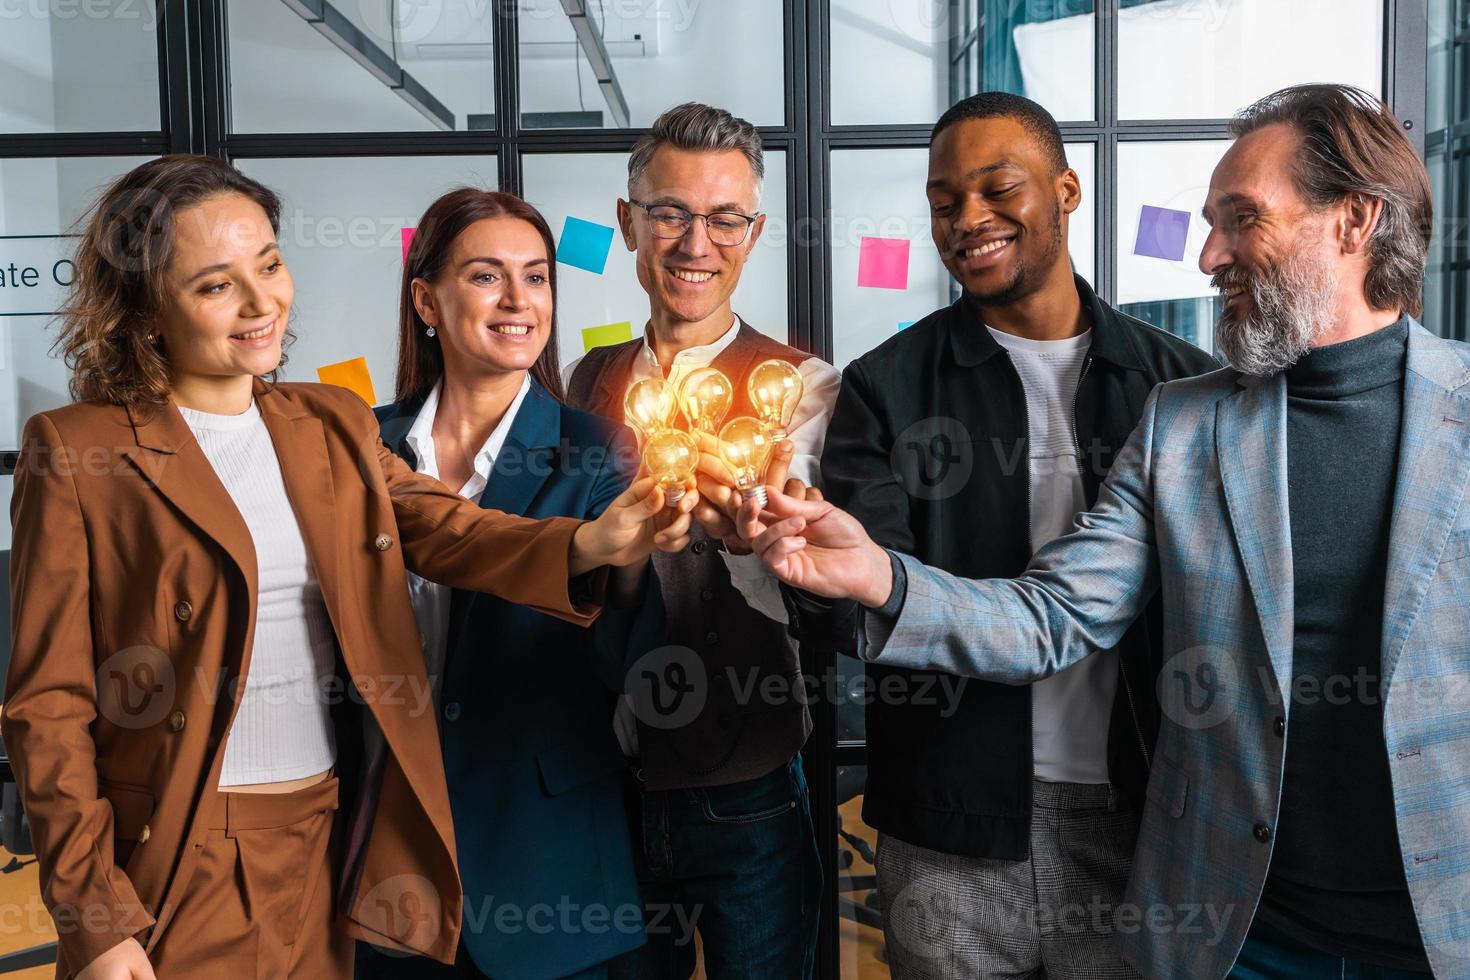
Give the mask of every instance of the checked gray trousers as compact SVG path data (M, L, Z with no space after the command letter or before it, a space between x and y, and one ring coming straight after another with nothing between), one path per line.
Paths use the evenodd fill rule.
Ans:
M1131 980L1140 975L1123 961L1113 940L1113 914L1123 897L1138 829L1138 818L1112 786L1035 782L1030 857L1020 861L967 857L931 851L882 834L879 839L876 868L883 909L887 958L893 980L989 980L993 978L1049 978L1055 980Z

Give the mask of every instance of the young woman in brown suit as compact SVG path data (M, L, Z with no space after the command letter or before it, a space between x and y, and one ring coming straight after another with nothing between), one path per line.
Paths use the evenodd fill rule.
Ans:
M653 549L683 547L694 493L668 512L651 480L639 480L596 521L528 520L486 510L406 466L379 441L375 416L352 392L323 385L276 383L294 290L276 242L280 201L268 190L212 157L167 157L140 166L104 193L78 246L78 285L62 320L75 404L28 420L12 498L12 657L3 706L3 736L30 820L45 900L60 934L57 976L93 980L211 977L331 980L352 976L353 938L450 962L458 944L461 896L438 733L404 569L458 588L487 593L586 625L597 615L608 566L638 563Z

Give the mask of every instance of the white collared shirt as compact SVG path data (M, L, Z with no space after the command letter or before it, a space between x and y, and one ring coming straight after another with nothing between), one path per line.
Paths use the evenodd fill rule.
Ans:
M408 572L411 602L424 647L425 664L437 707L447 653L447 633L451 590L447 587ZM530 389L531 381L528 375L500 421L476 454L473 463L474 472L457 492L466 499L478 500L487 486L497 456L503 448L515 418ZM438 409L443 379L430 392L405 438L406 443L415 456L417 472L439 480L440 474L432 432Z

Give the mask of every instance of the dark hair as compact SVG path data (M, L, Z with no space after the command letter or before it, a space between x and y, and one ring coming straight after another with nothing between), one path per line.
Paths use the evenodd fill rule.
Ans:
M1401 309L1416 317L1422 315L1422 286L1432 227L1433 207L1430 177L1402 125L1382 101L1359 88L1335 84L1307 84L1281 89L1239 112L1229 128L1237 138L1277 123L1289 125L1303 137L1292 175L1298 190L1313 209L1327 208L1354 194L1383 201L1383 208L1369 244L1370 268L1364 285L1366 300L1376 309Z
M101 400L136 408L163 405L173 385L166 348L153 331L165 300L167 270L174 252L177 214L216 196L233 193L242 195L262 207L274 232L279 232L280 200L275 193L219 158L176 153L137 166L106 189L79 222L85 225L74 255L75 282L59 313L62 325L57 343L71 372L70 391L75 400ZM281 364L285 363L284 347L295 337L286 330ZM264 380L274 382L274 370Z
M544 216L535 207L513 194L462 186L445 194L432 203L420 219L404 263L400 303L400 325L395 397L397 401L416 401L425 398L444 373L444 355L438 339L427 336L427 325L419 315L412 296L412 281L419 278L432 282L439 276L448 261L455 242L464 231L479 220L513 217L531 224L540 235L546 247L553 310L549 340L530 371L532 376L559 401L566 400L560 375L556 318L556 248L554 236Z
M931 134L931 145L943 131L963 121L997 118L1011 118L1021 123L1040 144L1053 166L1056 175L1068 168L1063 137L1055 118L1039 104L1022 96L1004 92L990 91L970 96L955 104L940 117Z

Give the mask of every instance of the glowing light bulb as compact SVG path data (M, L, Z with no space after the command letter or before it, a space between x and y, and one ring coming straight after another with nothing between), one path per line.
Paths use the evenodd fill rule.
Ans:
M693 431L703 431L712 434L717 433L731 407L734 391L730 380L718 369L711 367L703 367L690 372L684 379L679 388L679 406Z
M745 499L756 498L764 508L768 500L764 481L765 471L775 441L764 422L750 417L740 417L729 422L720 431L720 453L734 474L737 488Z
M692 436L678 429L667 428L648 435L644 453L644 462L648 471L664 491L667 506L675 506L686 493L688 482L696 470L699 457L698 445Z
M649 437L670 427L675 406L675 396L671 387L661 378L647 378L634 382L629 388L624 401L625 421L639 432L646 442Z
M748 393L757 417L767 425L773 440L784 439L804 391L804 382L797 367L785 360L771 359L758 364L748 377Z

